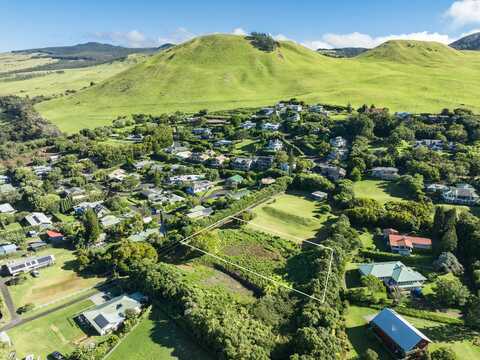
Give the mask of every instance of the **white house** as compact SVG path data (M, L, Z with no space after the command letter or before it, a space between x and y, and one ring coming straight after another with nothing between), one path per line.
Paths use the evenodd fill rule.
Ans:
M39 212L34 212L29 215L27 215L24 219L29 226L37 226L46 227L52 225L52 221L51 220L48 216L43 213Z
M479 196L473 187L467 184L461 184L454 187L452 187L442 193L442 197L446 202L454 204L467 205L472 206L478 204L480 200Z
M55 263L55 259L54 255L45 256L34 258L24 259L10 262L4 265L4 269L8 272L9 275L13 276L20 273L24 273L41 268L49 266Z
M268 143L268 150L270 150L276 152L282 150L283 146L283 144L281 140L277 139L270 139Z
M266 122L262 125L262 129L266 131L277 131L279 129L280 125L280 124Z
M17 211L8 203L3 203L5 204L0 204L0 214L13 214Z

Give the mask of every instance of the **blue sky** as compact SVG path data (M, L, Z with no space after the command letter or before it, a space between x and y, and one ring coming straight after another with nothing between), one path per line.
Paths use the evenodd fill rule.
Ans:
M391 38L410 38L448 42L480 28L480 0L337 0L333 1L319 0L302 1L266 0L202 0L151 1L145 0L128 1L112 0L18 0L0 0L0 12L2 16L0 23L0 51L59 45L66 45L89 41L97 41L136 47L145 46L155 46L165 42L181 42L198 35L219 32L223 33L259 31L269 32L280 39L290 39L313 48L322 47L360 46L371 47Z

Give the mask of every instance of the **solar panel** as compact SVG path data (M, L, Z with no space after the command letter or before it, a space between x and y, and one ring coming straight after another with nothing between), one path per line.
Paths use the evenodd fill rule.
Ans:
M10 266L10 270L13 271L15 271L25 268L25 264L20 264L18 265Z
M108 321L103 315L99 314L93 319L96 324L102 329L106 327L109 323Z
M47 263L45 262L50 262L51 260L51 256L45 256L47 257L42 257L37 259L37 262L40 264Z

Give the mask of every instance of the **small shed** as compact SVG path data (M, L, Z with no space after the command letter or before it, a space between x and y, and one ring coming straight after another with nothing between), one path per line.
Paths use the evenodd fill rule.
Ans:
M1 244L0 247L0 256L11 254L16 252L17 250L17 245L8 243L9 244Z

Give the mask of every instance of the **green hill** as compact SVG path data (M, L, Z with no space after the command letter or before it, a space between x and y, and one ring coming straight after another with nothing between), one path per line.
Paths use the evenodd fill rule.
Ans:
M409 41L392 41L352 59L338 59L326 57L292 42L281 42L274 52L265 52L255 48L246 38L230 35L212 35L198 38L155 55L91 88L73 95L42 103L37 106L42 115L54 122L64 131L76 131L82 128L108 124L114 117L140 112L156 114L177 110L194 111L204 108L213 110L265 105L284 98L296 97L309 102L318 102L360 105L364 103L373 103L396 110L417 111L437 111L445 107L456 107L462 104L475 110L480 110L480 100L477 95L480 88L480 54L459 52L440 44Z

